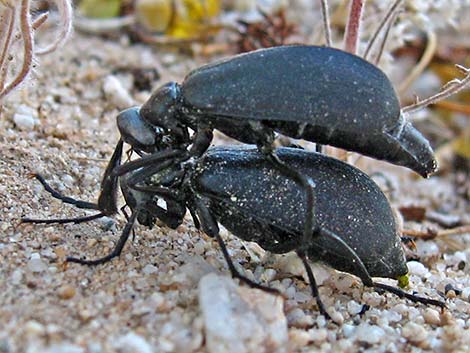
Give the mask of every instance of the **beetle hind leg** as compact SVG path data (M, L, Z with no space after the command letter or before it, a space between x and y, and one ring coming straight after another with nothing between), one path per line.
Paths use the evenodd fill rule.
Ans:
M375 291L385 291L390 292L396 295L401 298L405 298L413 302L417 303L421 303L427 305L432 305L437 306L441 308L447 308L444 302L426 297L422 297L414 294L408 293L397 287L387 285L382 283L374 282L373 284Z
M297 255L299 256L303 263L307 273L309 280L309 284L311 289L312 295L316 300L319 310L320 314L321 314L327 319L331 319L331 316L328 314L319 294L318 288L313 272L309 263L307 257L303 251L297 251Z

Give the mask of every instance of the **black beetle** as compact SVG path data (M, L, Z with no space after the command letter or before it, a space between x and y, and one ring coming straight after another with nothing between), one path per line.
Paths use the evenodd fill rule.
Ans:
M398 278L404 276L407 270L404 254L393 215L386 197L372 180L366 174L343 162L320 154L292 148L278 148L277 153L288 167L298 170L315 181L315 191L313 236L307 239L304 231L307 196L295 181L273 167L256 148L210 148L201 158L182 161L180 151L161 151L115 168L113 174L119 177L123 194L132 212L115 249L105 257L95 260L68 258L68 261L91 265L101 264L120 254L136 220L145 225L152 226L156 217L174 229L182 223L185 212L189 209L196 225L219 242L232 275L253 286L267 290L272 290L253 282L239 273L233 264L218 231L218 223L222 224L235 235L244 240L257 242L263 248L275 253L294 251L301 257L308 274L313 295L316 299L321 313L328 316L319 296L315 280L307 259L322 261L339 270L349 272L359 276L365 285L390 292L413 301L445 307L443 302L409 294L398 288L372 281L371 276ZM75 205L79 202L54 192L42 178L38 178L53 196ZM88 221L92 216L62 220L61 223ZM23 219L23 222L52 223L59 220L45 220ZM159 198L167 203L166 210L157 204Z
M132 108L122 112L118 117L118 125L122 138L137 150L151 150L154 145L155 128L162 128L177 139L188 144L188 128L194 129L193 149L200 154L207 149L212 139L212 130L216 129L242 142L256 144L266 154L273 154L274 131L291 137L342 148L410 168L424 177L435 171L437 164L428 141L411 125L401 113L398 98L390 81L380 69L359 57L334 48L302 45L292 45L263 49L235 56L203 66L189 73L181 84L170 82L158 88L141 108Z

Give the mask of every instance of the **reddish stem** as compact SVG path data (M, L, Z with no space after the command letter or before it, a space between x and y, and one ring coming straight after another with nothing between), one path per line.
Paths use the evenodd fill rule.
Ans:
M351 0L351 4L348 22L347 24L345 36L345 50L353 54L357 54L357 47L359 36L360 24L365 0Z

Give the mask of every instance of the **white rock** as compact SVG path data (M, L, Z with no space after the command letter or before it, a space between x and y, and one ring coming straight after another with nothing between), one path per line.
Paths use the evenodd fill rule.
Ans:
M379 327L374 325L370 325L366 323L363 323L358 326L356 330L356 334L357 340L363 342L371 344L375 344L379 342L384 337L385 333L383 329Z
M125 336L118 338L114 345L117 351L121 353L154 353L149 343L142 337L132 332L128 332Z
M409 261L407 264L408 269L410 274L413 275L415 275L421 277L421 278L425 276L429 273L428 269L421 263L416 261Z
M105 79L103 86L103 90L106 97L109 100L119 109L123 109L128 108L134 105L134 101L127 90L123 86L117 77L112 75L108 75Z
M61 343L59 344L54 344L46 348L42 348L36 347L37 351L33 350L33 352L48 353L83 353L85 352L84 348L68 343ZM32 351L28 350L28 353Z
M39 254L35 253L33 253L27 265L28 269L33 272L36 273L42 272L47 270L47 264L41 259Z
M426 340L428 336L428 333L423 326L417 324L413 322L409 322L403 327L402 331L402 335L406 338L411 342L415 344Z
M158 272L158 267L155 266L151 264L147 264L142 270L142 273L147 274L147 275L152 274Z
M31 115L23 114L19 113L15 113L13 117L13 121L17 127L21 130L25 130L28 131L33 130L36 124L36 119Z
M420 257L425 257L436 256L440 254L440 250L437 244L433 241L427 240L425 241L419 240L416 241L417 255Z
M283 312L283 303L281 298L259 290L242 287L238 287L230 278L213 273L209 273L200 280L199 287L199 301L205 326L207 350L211 353L225 353L231 352L238 353L287 352L288 335L286 318Z

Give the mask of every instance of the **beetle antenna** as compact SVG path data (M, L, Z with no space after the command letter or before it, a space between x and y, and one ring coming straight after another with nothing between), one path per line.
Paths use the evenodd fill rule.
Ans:
M450 96L455 94L470 84L470 69L460 65L456 64L456 68L465 75L463 79L454 79L446 83L442 88L440 92L434 95L423 100L418 100L413 104L406 106L402 108L402 112L408 114L414 112L423 108L429 105L434 104Z
M50 186L50 185L40 174L34 173L30 173L29 177L37 179L43 186L46 191L53 197L63 202L64 203L73 205L78 208L84 209L88 209L99 210L99 208L97 204L75 199L64 195L59 192Z
M40 219L26 218L26 217L21 219L21 223L47 224L54 224L52 223L58 224L75 223L73 224L83 223L104 217L107 215L101 212L96 214L87 216L71 218L47 219Z

